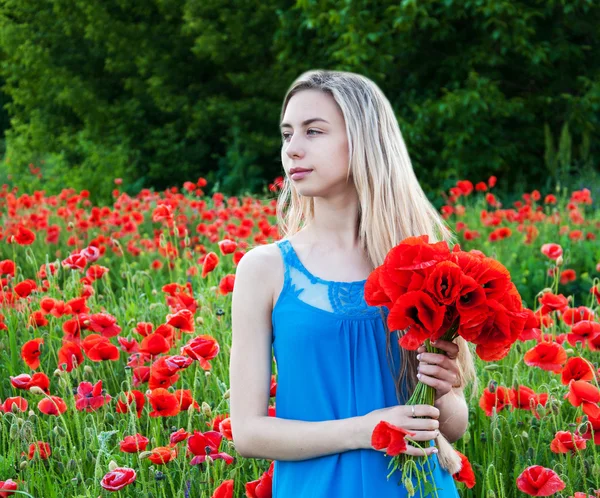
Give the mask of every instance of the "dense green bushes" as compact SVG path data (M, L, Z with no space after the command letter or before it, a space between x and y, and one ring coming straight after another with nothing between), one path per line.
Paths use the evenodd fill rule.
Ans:
M558 179L581 178L583 171L593 172L600 154L600 73L599 4L591 0L531 2L499 1L375 2L366 11L359 2L316 1L130 0L4 0L0 5L0 77L11 125L6 131L7 149L3 175L10 172L13 184L55 191L66 185L93 190L96 200L107 199L113 186L107 178L122 177L128 190L135 191L144 186L163 188L202 175L225 193L255 192L280 173L278 117L284 93L295 77L310 68L356 71L371 78L382 88L394 106L417 173L432 196L461 177L477 180L497 174L500 188L547 187ZM564 125L568 123L572 142L562 168L546 158L549 135L557 146ZM30 176L28 164L42 167L42 179Z

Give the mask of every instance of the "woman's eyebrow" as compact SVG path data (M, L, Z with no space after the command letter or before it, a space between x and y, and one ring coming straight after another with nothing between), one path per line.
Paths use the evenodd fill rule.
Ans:
M329 122L324 119L320 118L316 117L318 118L311 118L306 120L302 122L302 126L306 126L311 123L317 121L322 121L326 123L330 124ZM288 123L281 123L280 126L281 128L286 127L293 127Z

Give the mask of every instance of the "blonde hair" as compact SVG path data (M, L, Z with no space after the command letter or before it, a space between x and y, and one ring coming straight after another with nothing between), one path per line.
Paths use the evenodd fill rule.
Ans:
M441 216L427 198L416 177L396 118L390 103L378 86L368 78L351 72L320 70L304 72L292 84L285 96L280 117L281 122L291 97L302 90L319 90L333 97L344 117L349 147L349 164L347 180L352 176L359 200L358 231L360 244L371 262L373 269L383 264L386 254L405 237L428 234L430 242L444 240L452 244L455 238ZM280 233L286 238L297 232L314 218L314 202L312 197L300 196L286 175L277 202L277 222ZM402 398L412 393L417 382L417 367L416 352L403 350L400 373L395 381L398 401L403 404ZM458 364L461 370L461 385L476 381L473 358L467 342L460 337L455 341L459 346ZM389 333L387 335L388 362L393 361ZM404 375L408 378L408 392L402 387Z

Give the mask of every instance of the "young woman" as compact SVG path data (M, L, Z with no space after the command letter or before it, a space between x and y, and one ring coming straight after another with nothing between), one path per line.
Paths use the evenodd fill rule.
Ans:
M416 179L393 109L375 83L355 73L318 70L305 73L294 82L285 97L281 113L282 163L286 175L276 211L282 240L248 250L238 265L232 300L232 345L230 363L230 408L235 449L244 457L274 459L273 498L402 497L408 493L398 482L403 478L399 470L387 480L389 457L370 446L373 428L383 420L416 433L414 439L426 447L441 498L458 496L452 476L439 465L433 440L441 433L451 442L460 438L467 428L468 412L463 393L464 384L474 378L473 360L466 343L459 339L456 344L441 341L436 345L448 354L400 351L397 332L389 333L386 326L387 308L366 305L363 288L370 271L382 264L386 253L407 236L429 234L431 241L453 239L440 216L427 199ZM436 405L404 406L417 381L417 373L421 381L436 388ZM276 417L268 416L273 347L277 369ZM410 444L406 453L423 457L423 451Z

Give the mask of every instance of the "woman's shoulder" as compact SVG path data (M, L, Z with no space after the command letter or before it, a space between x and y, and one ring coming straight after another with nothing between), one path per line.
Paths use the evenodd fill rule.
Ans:
M254 247L244 254L238 264L236 271L236 282L239 274L242 281L252 285L246 287L250 290L259 286L270 295L272 304L276 286L282 282L284 272L281 252L276 241L268 244L262 244Z

